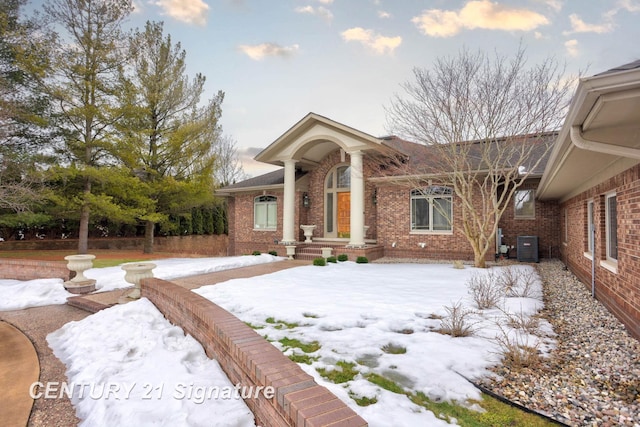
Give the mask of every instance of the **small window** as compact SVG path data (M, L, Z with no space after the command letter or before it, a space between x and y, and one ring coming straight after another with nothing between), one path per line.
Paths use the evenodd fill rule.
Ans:
M522 218L531 219L535 218L535 191L531 189L529 190L517 190L515 193L515 218Z
M617 203L616 194L610 194L606 196L606 210L605 214L606 230L606 259L613 261L617 261L618 255L617 228Z
M254 199L254 229L267 230L275 230L277 227L277 198L274 196L259 196Z
M587 248L589 254L593 255L594 251L594 204L593 200L587 201L587 231L586 229L587 237Z
M433 186L422 189L411 190L411 231L452 231L452 191L449 187L436 186Z

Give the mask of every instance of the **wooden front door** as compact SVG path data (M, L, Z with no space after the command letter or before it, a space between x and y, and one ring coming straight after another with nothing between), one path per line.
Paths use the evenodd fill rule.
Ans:
M350 238L350 192L338 192L337 195L337 233L339 238Z

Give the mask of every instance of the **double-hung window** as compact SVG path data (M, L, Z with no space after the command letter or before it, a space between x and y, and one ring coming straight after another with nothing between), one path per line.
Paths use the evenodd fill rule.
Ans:
M254 199L254 229L265 230L275 230L277 227L277 198L274 196L259 196Z
M515 218L520 219L535 219L535 190L530 189L528 190L517 190L515 193Z
M431 186L421 189L416 189L411 191L411 231L438 232L452 232L452 188L441 186Z
M617 201L615 192L606 195L605 211L606 233L606 256L607 260L616 262L618 257L617 227Z

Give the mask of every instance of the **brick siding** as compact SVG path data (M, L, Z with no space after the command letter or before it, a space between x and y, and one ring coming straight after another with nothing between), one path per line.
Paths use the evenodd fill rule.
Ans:
M233 384L240 384L245 387L268 386L275 388L275 397L268 399L262 392L255 398L244 399L254 414L257 425L277 427L282 426L314 427L319 426L367 426L367 422L323 386L319 385L295 363L235 316L201 296L171 282L152 278L143 280L141 284L142 296L149 298L169 321L181 327L201 343L209 357L217 360Z
M588 227L587 204L590 199L594 201L595 249L596 264L595 269L595 296L617 317L623 322L634 337L640 339L640 165L637 165L562 203L559 208L562 213L566 211L568 227L565 231L565 221L559 221L560 236L567 234L567 241L561 244L561 257L563 261L580 280L591 290L591 278L592 260L584 254L588 251L587 231ZM605 210L605 194L615 191L617 200L618 252L617 274L603 267L601 261L606 259Z
M60 278L66 281L71 279L71 272L68 270L66 261L56 262L58 261L45 261L14 259L0 259L0 278L4 279L25 280L29 280L45 278Z
M187 236L158 236L154 238L154 250L158 252L166 252L203 255L210 256L226 256L228 252L229 238L225 235L191 235ZM45 239L40 240L6 241L0 243L0 250L4 251L37 250L68 250L70 254L75 253L79 244L77 239ZM144 239L125 237L121 238L90 238L88 242L89 250L99 249L104 250L142 250Z

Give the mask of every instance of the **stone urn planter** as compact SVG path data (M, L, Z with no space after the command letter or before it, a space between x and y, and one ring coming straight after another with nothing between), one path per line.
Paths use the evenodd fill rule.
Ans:
M311 237L312 239L313 232L316 227L316 225L301 225L300 227L303 231L305 238L305 243L311 243L312 241Z
M156 268L156 264L152 263L134 263L132 264L126 264L121 267L125 272L125 281L134 285L134 289L129 293L121 298L118 302L122 303L133 300L139 299L141 294L140 291L140 280L153 277L152 269Z
M86 254L78 254L76 255L70 255L63 257L67 262L67 268L71 271L76 273L75 277L74 277L68 281L64 282L64 286L67 291L76 294L83 294L93 292L95 289L96 280L85 277L84 272L93 266L92 262L96 255Z
M286 250L286 255L287 255L289 260L293 260L294 258L296 246L285 246Z
M322 253L322 257L326 259L327 258L332 256L333 247L324 247L322 248L321 249Z

